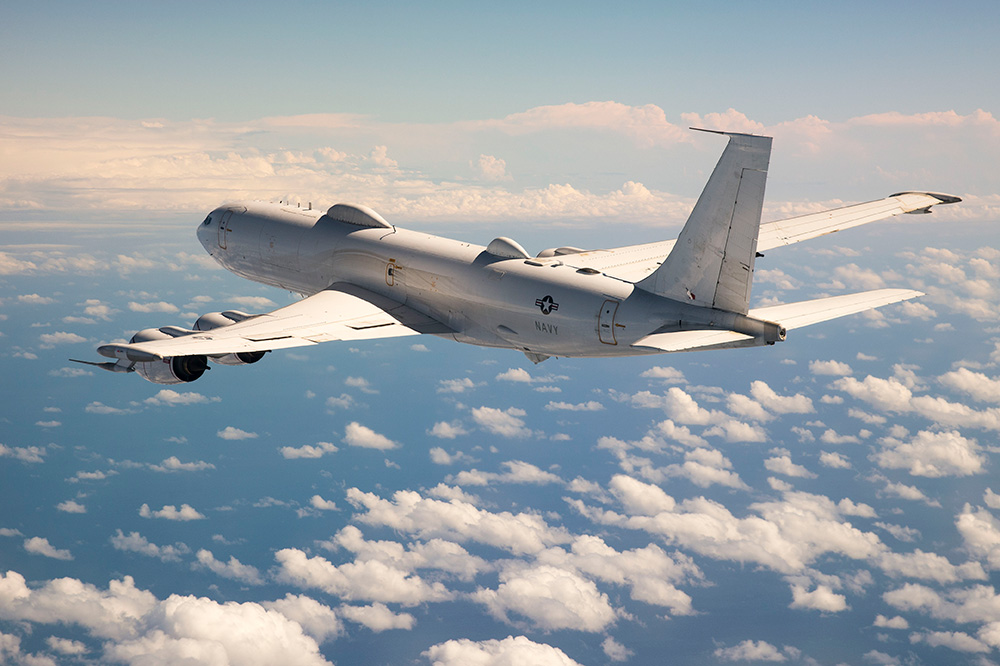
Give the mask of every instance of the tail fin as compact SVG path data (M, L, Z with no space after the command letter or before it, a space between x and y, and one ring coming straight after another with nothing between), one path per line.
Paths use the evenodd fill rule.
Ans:
M729 142L669 255L655 272L637 283L639 287L665 297L744 314L748 313L748 308L766 178L772 141L771 137L706 130L729 136Z

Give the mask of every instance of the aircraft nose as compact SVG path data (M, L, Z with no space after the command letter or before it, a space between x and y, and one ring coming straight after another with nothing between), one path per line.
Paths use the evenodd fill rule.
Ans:
M199 225L196 231L196 235L200 243L206 251L211 252L212 247L211 243L213 236L213 230L217 226L219 215L217 211L212 211Z

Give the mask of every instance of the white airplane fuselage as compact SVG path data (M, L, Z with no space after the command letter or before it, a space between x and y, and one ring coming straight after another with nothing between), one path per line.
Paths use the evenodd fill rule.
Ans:
M563 263L558 256L547 258L512 258L491 254L483 246L396 228L370 228L332 219L320 211L273 203L243 202L216 209L197 232L202 246L224 267L242 277L309 296L339 282L350 283L399 302L446 325L452 331L443 335L457 341L483 346L517 349L538 356L607 356L656 353L651 349L633 348L631 344L654 331L739 327L739 314L694 306L650 293L629 282L594 271L579 270Z

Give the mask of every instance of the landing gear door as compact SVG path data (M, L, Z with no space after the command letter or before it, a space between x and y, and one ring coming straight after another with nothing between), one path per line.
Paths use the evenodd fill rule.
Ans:
M224 213L219 223L218 232L218 242L221 249L227 249L227 234L229 230L229 224L234 211L229 210Z
M615 317L619 304L617 300L608 299L604 301L599 318L598 330L600 341L605 344L613 345L617 345L615 334Z

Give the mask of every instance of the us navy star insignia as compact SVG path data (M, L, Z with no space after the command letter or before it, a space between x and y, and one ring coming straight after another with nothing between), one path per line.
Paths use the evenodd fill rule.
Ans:
M553 299L550 295L547 295L542 298L535 300L535 305L539 307L543 315L548 315L553 311L558 310L559 305Z

